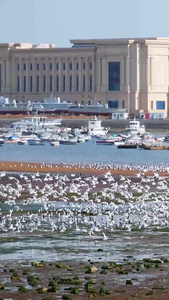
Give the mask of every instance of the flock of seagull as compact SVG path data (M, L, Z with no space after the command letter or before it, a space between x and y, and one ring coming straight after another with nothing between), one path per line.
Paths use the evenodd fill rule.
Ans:
M55 232L58 234L67 234L71 231L79 234L86 235L93 238L98 236L107 241L110 233L119 230L133 231L136 230L149 230L169 227L169 178L160 176L159 171L169 172L168 167L163 166L159 167L151 166L147 167L143 166L137 166L138 173L136 177L117 176L113 176L109 170L103 175L96 176L83 174L73 174L65 175L57 173L53 174L48 173L41 175L37 172L31 174L25 173L12 174L3 172L0 173L0 234L6 233L10 235L14 232L47 232ZM124 166L114 165L113 169L134 169L134 166L122 165ZM152 177L145 176L145 172L150 170L155 173ZM94 167L100 168L101 164Z

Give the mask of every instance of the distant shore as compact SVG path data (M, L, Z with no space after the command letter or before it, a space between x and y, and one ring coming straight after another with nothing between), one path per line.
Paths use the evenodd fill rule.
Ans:
M106 173L106 172L110 172L112 175L117 176L123 175L124 176L137 176L140 171L140 170L136 168L132 169L114 169L109 166L104 165L100 166L99 165L93 166L89 164L85 165L73 164L62 164L64 163L58 164L41 163L27 162L5 161L0 161L0 171L3 172L8 172L12 173L16 172L29 173L37 173L35 172L43 173L50 173L69 174L98 175L102 175ZM145 171L140 173L144 173L144 176L154 176L154 171L144 170ZM169 173L166 171L162 171L158 172L160 176L169 176Z

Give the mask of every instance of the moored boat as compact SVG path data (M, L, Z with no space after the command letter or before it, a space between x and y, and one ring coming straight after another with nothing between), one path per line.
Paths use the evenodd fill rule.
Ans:
M135 149L139 148L139 145L137 144L130 144L124 143L126 144L121 144L116 147L119 149Z
M30 139L29 141L28 139L28 144L31 145L40 145L41 146L46 144L42 141L37 139Z
M16 143L19 145L27 145L28 143L28 141L26 140L21 140Z
M150 145L142 144L142 148L145 150L169 150L169 146L167 145Z
M53 141L49 144L52 146L59 146L60 142L59 144L59 141Z
M94 142L98 145L113 145L114 143L115 142L110 140L106 140L102 139L104 140L98 140Z

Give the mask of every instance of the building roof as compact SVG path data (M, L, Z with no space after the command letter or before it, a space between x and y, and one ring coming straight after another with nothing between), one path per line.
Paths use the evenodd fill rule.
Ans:
M148 44L146 43L167 44L165 43L169 44L169 38L161 37L142 37L140 38L123 38L105 39L80 39L70 40L71 43L78 46L83 45L93 45L118 44L126 44L139 43Z

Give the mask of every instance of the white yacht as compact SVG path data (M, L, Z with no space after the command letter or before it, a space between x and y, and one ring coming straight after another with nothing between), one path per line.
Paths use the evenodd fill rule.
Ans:
M145 125L140 125L140 121L135 120L135 117L134 120L130 121L129 123L129 127L126 127L125 133L120 135L123 137L126 137L127 138L131 136L136 136L136 135L140 136L144 134L146 130Z
M102 126L101 127L101 123L102 121L97 119L96 115L95 118L96 119L92 119L88 121L88 134L92 136L98 136L96 137L108 135L107 134L110 128L106 128Z

